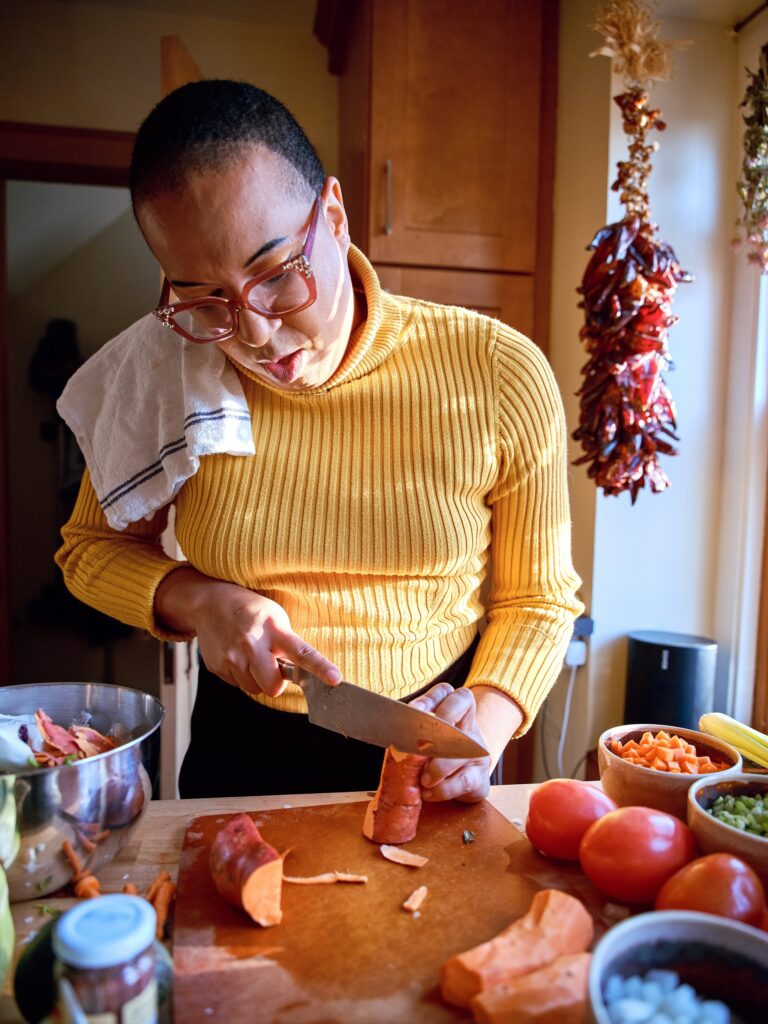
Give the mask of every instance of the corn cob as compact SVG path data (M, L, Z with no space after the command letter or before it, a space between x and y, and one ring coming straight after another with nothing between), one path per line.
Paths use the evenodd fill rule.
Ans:
M731 744L745 757L764 768L768 768L768 736L740 722L725 714L717 712L703 714L699 721L699 729L704 732Z

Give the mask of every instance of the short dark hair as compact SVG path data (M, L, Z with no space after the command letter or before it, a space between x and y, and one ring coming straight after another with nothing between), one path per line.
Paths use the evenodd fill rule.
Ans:
M205 80L185 85L173 91L155 106L139 128L133 149L129 180L134 211L146 200L164 192L176 191L183 187L190 174L217 168L241 156L245 145L261 144L281 156L292 165L314 194L320 194L325 178L323 165L301 127L285 106L268 93L248 83L228 80Z

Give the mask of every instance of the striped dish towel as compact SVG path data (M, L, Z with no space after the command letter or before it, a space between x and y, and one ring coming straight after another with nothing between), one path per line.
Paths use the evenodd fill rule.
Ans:
M143 518L148 518L173 499L183 483L198 470L200 456L221 453L250 456L255 453L248 406L235 369L216 345L195 345L169 333L150 313L99 349L70 379L57 404L58 411L73 432L85 458L97 497L112 528L119 530Z

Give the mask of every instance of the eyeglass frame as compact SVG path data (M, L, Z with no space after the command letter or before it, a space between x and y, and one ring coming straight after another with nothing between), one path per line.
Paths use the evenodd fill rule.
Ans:
M315 302L317 297L316 281L310 261L319 215L321 195L318 195L313 205L310 223L301 252L246 281L238 299L230 299L219 296L210 296L168 304L172 284L164 277L158 305L152 312L162 325L195 344L207 344L228 340L237 334L239 327L239 313L245 309L268 319L277 319L297 313L307 308ZM296 307L276 313L263 310L249 304L247 298L249 292L258 284L278 274L287 272L303 275L309 292L307 301ZM208 338L195 337L171 320L174 315L200 306L213 304L226 306L232 318L232 329L226 333Z

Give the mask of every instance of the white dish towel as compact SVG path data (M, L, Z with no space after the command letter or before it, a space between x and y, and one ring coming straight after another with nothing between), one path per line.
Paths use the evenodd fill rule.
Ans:
M200 456L221 453L248 455L255 454L249 409L235 369L215 344L197 345L173 336L150 313L99 349L70 379L57 404L58 411L73 432L84 455L97 496L110 526L118 531L151 514L172 500L184 482L197 472Z

